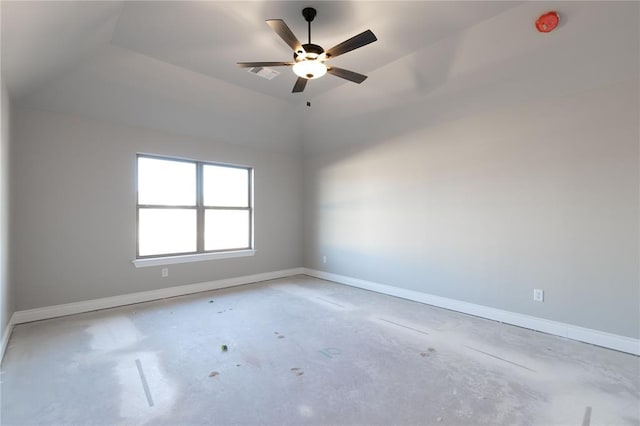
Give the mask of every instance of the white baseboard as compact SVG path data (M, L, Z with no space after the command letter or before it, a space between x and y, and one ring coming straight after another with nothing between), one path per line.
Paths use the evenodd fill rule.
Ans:
M640 340L628 337L600 331L517 313L442 297L420 292L321 271L304 268L304 274L310 276L397 297L443 308L530 329L592 344L640 356Z
M194 284L178 286L155 290L33 309L15 312L11 317L3 333L0 351L0 363L4 356L13 327L17 324L138 303L259 282L302 274L389 295L506 323L633 354L640 355L640 340L614 334L498 309L428 294L331 273L305 268L283 270Z
M303 274L303 267L238 277L194 284L178 286L161 289L85 301L51 306L15 312L12 318L14 324L18 324L86 312L110 308L144 302L178 296L242 285Z
M15 314L12 314L4 330L2 335L2 339L0 349L0 366L4 357L13 328L14 324L15 324L14 320Z

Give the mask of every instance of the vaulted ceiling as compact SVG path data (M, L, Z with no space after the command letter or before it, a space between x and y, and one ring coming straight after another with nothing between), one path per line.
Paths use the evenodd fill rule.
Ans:
M326 78L312 82L305 94L292 95L291 90L295 78L290 68L279 68L281 75L270 81L260 79L235 65L239 61L289 61L293 58L290 49L265 23L265 19L283 18L301 41L306 42L307 26L300 12L303 8L310 5L317 8L318 14L312 25L312 41L327 48L367 29L373 29L379 42L335 60L337 66L367 73L513 7L517 3L507 2L413 2L391 1L384 2L334 1L293 2L289 1L237 2L20 2L4 1L2 7L3 70L12 96L19 98L26 97L54 76L97 59L95 54L109 55L109 51L126 50L122 54L148 57L192 73L196 73L292 103L299 101L301 97L312 97L347 83L336 78ZM152 76L156 70L147 68L145 72Z
M531 90L541 90L537 82L553 80L557 85L588 80L595 83L608 70L606 61L624 62L623 52L637 44L637 18L620 7L615 13L603 12L607 3L478 1L225 1L57 2L2 1L2 77L15 104L103 118L206 138L211 136L222 123L241 127L245 119L266 132L273 139L297 139L302 121L309 119L306 100L320 106L314 113L337 117L369 109L380 110L408 104L448 89L452 99L463 90L494 87L512 94L531 83ZM370 76L361 86L329 75L309 83L303 94L290 93L296 77L290 68L276 68L281 74L269 81L236 66L237 61L289 61L293 57L290 48L265 24L265 19L282 18L304 43L307 27L300 10L311 5L319 12L312 25L312 41L327 48L369 28L375 33L379 41L334 59L332 64ZM540 35L532 26L537 15L553 7L559 10L564 21L553 35ZM598 22L604 20L635 19L635 30L622 26L619 33L604 32ZM614 72L638 72L632 59L615 67ZM578 68L588 66L585 76L571 77ZM603 62L592 62L594 53L604 55ZM620 53L609 49L622 44ZM434 104L445 105L440 98Z

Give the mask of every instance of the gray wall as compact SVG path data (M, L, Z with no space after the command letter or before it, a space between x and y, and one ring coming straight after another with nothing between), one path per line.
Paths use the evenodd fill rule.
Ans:
M9 320L14 310L12 287L10 284L9 269L9 175L10 123L10 101L8 93L5 86L4 81L0 81L1 85L1 102L0 111L1 115L0 130L0 246L0 337L4 333Z
M218 142L118 125L77 116L15 106L12 120L14 141L11 154L13 200L12 204L13 260L13 280L16 291L16 309L21 310L174 286L298 267L302 264L301 247L301 154L234 146ZM135 168L137 152L149 153L252 166L255 171L255 246L258 253L253 257L169 265L169 278L161 278L160 267L136 268L130 263L135 256ZM260 128L254 128L256 138L260 138Z
M537 34L519 37L517 46L496 34L497 29L526 31L520 16L535 16L536 3L528 3L456 38L442 41L453 49L452 59L434 82L435 68L421 77L419 63L440 67L437 45L378 70L358 90L347 87L313 103L323 119L307 123L305 165L305 266L320 270L632 337L640 338L639 237L638 4L564 4L564 8L575 8L567 25L546 38ZM545 289L545 303L532 301L533 288ZM395 75L401 80L394 88L383 84Z
M164 111L157 94L118 87L108 63L93 64L87 72L101 75L102 86L82 78L84 70L46 86L39 99L12 109L11 172L11 276L18 310L303 266L628 336L640 338L638 143L638 3L570 2L555 4L566 19L552 34L542 35L532 30L532 18L544 11L536 1L526 3L372 72L364 85L346 84L314 99L312 109L294 117L301 127L286 127L288 107L259 96L252 114L239 105L254 96L243 92L242 102L204 112L175 105ZM256 257L169 266L170 278L160 279L160 267L136 269L131 265L135 246L135 152L144 152L250 165L256 169ZM190 137L108 123L137 115L147 114L146 127L180 120L185 133L196 121L213 120ZM532 288L545 289L545 303L532 302ZM303 130L304 157L295 151L299 130ZM118 115L103 110L105 105L117 106ZM80 109L102 121L79 117ZM39 110L36 106L67 111L56 113ZM130 104L123 92L139 100ZM216 137L198 139L199 134L212 134Z

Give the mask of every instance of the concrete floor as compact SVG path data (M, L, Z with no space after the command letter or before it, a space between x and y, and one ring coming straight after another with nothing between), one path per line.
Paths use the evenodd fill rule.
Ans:
M453 425L470 424L573 424L640 424L640 360L635 356L303 276L20 325L14 329L2 369L2 424L270 424L420 424Z

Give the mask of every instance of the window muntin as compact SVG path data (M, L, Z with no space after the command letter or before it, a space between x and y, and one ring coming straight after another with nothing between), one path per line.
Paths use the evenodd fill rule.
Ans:
M137 247L136 259L206 253L252 249L252 168L139 154L138 159Z

